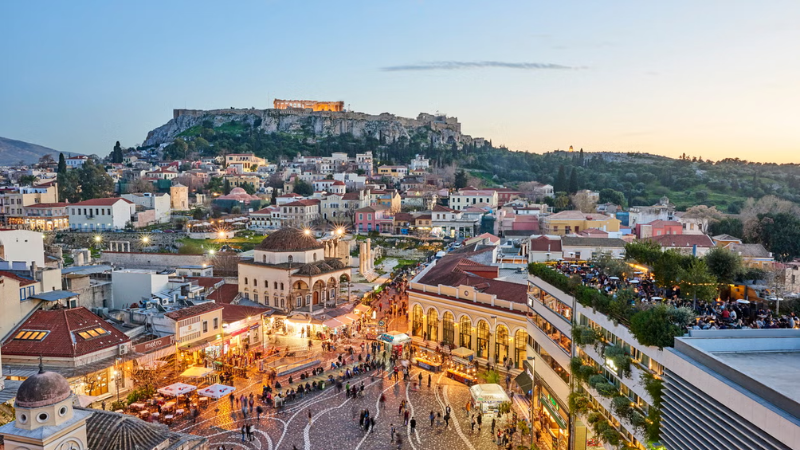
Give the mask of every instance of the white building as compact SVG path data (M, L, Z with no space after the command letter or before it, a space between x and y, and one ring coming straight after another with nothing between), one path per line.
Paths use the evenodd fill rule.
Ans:
M473 206L487 206L493 210L498 207L498 196L497 191L493 190L461 189L459 192L451 194L449 204L452 209L459 211L466 209Z
M409 167L411 171L422 170L427 170L430 166L430 160L421 155L415 155L415 159L411 160Z
M69 157L64 160L66 164L68 169L73 168L81 168L88 159L88 157L82 155L80 156Z
M144 300L150 300L153 294L167 290L169 286L169 275L165 274L158 274L148 270L141 270L127 269L112 272L112 299L110 309L122 309L130 307L134 303L141 305Z
M10 263L24 263L23 268L28 267L33 263L40 267L45 267L44 255L43 238L42 232L37 232L25 230L6 230L0 230L0 259Z
M280 207L276 206L269 206L269 207L250 213L249 217L250 219L249 228L255 230L260 230L280 228L281 224L281 218Z
M170 221L171 205L171 198L169 194L161 193L136 193L132 194L126 194L122 195L122 198L128 200L141 207L154 210L155 216L155 222L160 223L166 223Z
M136 205L129 200L122 198L99 198L85 201L73 204L68 208L70 229L82 231L98 231L107 230L124 229L129 222L132 222L132 217L136 211Z
M367 177L353 173L334 173L333 176L334 180L345 182L346 188L353 189L360 189L365 186L367 181Z

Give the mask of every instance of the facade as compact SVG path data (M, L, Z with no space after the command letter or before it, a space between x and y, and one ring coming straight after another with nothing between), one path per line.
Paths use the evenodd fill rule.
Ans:
M0 190L0 219L7 227L16 228L23 228L25 225L26 208L29 206L34 206L38 204L54 204L58 202L57 185L48 183L48 185L34 186L14 188Z
M496 190L461 189L461 190L450 195L449 206L456 211L461 211L473 206L488 206L491 210L495 210L499 204L498 190Z
M461 347L473 350L477 359L484 365L488 363L511 367L513 373L519 373L528 356L526 346L528 335L526 327L526 285L496 280L499 268L482 264L482 260L493 259L491 247L482 249L449 254L433 263L415 277L408 285L410 334L415 341L430 341L440 344L448 345L452 348Z
M76 156L72 157L69 157L64 160L68 169L73 169L82 167L87 160L88 160L88 156Z
M165 291L169 288L169 275L156 273L150 270L125 269L115 271L111 273L112 289L112 302L110 306L111 309L125 309L130 307L134 304L141 305L143 301L149 301L154 294Z
M609 232L620 232L620 221L614 217L604 215L597 213L584 213L580 211L562 211L551 215L543 216L541 220L541 229L543 233L547 234L564 236L570 234L577 233L590 228L595 228Z
M94 199L72 204L68 207L70 229L77 231L98 231L122 229L126 228L129 223L133 222L133 217L136 211L134 202L121 198L102 198L100 199Z
M266 165L267 161L263 158L258 157L251 153L244 154L226 154L225 159L226 167L237 166L241 169L239 173L254 171L256 170L251 170L253 165L257 166L256 169L260 166Z
M280 207L281 213L282 225L289 227L305 227L309 225L320 218L320 201L315 199L309 199L305 200L299 200L285 204Z
M378 167L378 177L387 177L392 179L395 181L399 181L408 175L408 167L404 166L397 166L383 165Z
M149 210L153 210L154 222L159 223L166 223L170 221L171 209L171 198L169 194L163 193L136 193L134 194L123 194L122 198L127 200L142 208Z
M279 228L281 224L281 217L280 208L276 206L272 206L253 212L249 214L249 228L256 230Z
M629 209L628 222L628 226L634 229L637 224L647 224L656 220L673 221L675 218L675 209L674 205L671 205L667 197L662 197L656 205L650 206L633 206Z
M800 448L800 400L797 395L796 380L800 364L800 331L788 329L766 329L762 330L692 330L690 335L675 339L675 345L664 353L666 368L664 402L661 428L663 442L669 450L685 450L701 448L729 448L781 450Z
M610 254L612 258L619 259L623 258L625 253L625 246L626 242L621 239L615 238L572 237L570 236L564 236L561 240L561 244L564 258L585 261L596 259L600 254L605 253Z
M637 223L634 228L637 238L641 239L656 236L685 234L683 233L684 227L679 221L674 221L656 220L646 224Z
M389 210L384 206L376 205L359 209L355 211L355 224L356 230L360 233L368 233L374 231L379 232L391 232L393 228L393 220Z
M659 244L665 250L676 250L686 254L692 254L698 257L704 256L710 249L714 247L714 243L708 235L702 235L683 234L681 235L669 235L655 236L647 239Z
M42 233L28 230L17 230L5 229L0 231L0 258L6 262L22 264L23 269L27 268L34 264L40 267L45 267L43 238Z
M744 266L767 270L771 270L775 263L775 261L772 253L767 250L762 244L751 244L731 243L726 246L726 248L735 253L741 255Z
M389 189L386 190L375 190L370 192L371 202L372 205L377 205L386 207L389 211L390 215L401 211L402 205L402 200L397 190Z
M184 308L163 315L173 325L175 340L182 357L187 357L191 353L221 339L217 336L222 333L223 328L222 311L224 306L213 302L208 302Z
M563 259L563 255L561 238L558 236L541 235L532 237L527 241L522 242L522 254L525 255L527 251L528 263L535 262L558 261Z
M183 185L179 183L174 183L171 185L169 194L171 203L171 209L175 211L185 211L189 209L188 187Z
M67 212L68 203L63 202L59 203L40 203L31 205L25 208L24 228L29 230L46 231L53 231L69 229L69 216Z
M422 155L417 154L414 159L410 161L409 167L411 171L420 171L418 170L427 171L430 167L430 160Z
M252 260L242 260L238 266L238 286L240 295L244 298L279 310L288 311L301 309L313 313L316 309L319 313L327 306L334 306L344 299L340 294L341 283L350 284L350 270L342 261L343 256L349 255L349 243L335 239L322 242L302 230L291 228L283 228L272 233L254 249L254 256Z
M452 238L458 238L462 237L467 238L475 236L479 230L480 222L480 214L476 217L468 214L445 207L437 205L431 211L431 227L432 233L440 236Z

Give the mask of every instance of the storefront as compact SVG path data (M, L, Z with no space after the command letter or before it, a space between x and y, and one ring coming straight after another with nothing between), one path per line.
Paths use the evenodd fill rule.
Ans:
M408 349L412 339L406 334L395 331L389 331L378 336L377 340L383 343L386 351L398 358L405 359L407 358L409 354Z
M470 394L479 411L485 414L487 413L492 414L497 412L501 404L506 402L510 402L510 400L503 389L499 384L476 384L470 388Z
M569 438L569 416L566 406L561 404L558 400L548 389L540 378L536 377L534 385L534 417L538 423L538 427L542 433L542 437L548 444L548 448L560 449L561 448L566 448Z

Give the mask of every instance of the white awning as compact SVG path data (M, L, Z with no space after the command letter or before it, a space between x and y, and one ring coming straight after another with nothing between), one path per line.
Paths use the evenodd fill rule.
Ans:
M169 396L176 397L193 391L197 389L197 386L181 383L180 382L158 389L158 392L164 395Z
M209 397L217 399L221 398L235 391L235 387L219 384L214 384L198 391L199 396Z
M323 322L323 325L329 328L337 328L344 325L344 324L335 318L331 318Z

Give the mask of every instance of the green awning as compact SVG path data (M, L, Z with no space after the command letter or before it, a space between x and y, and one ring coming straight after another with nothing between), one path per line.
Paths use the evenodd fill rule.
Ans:
M529 375L523 370L515 379L515 381L522 390L526 395L533 390L533 382Z
M561 429L567 429L567 424L546 398L540 396L540 403L547 409L551 416L557 423Z

